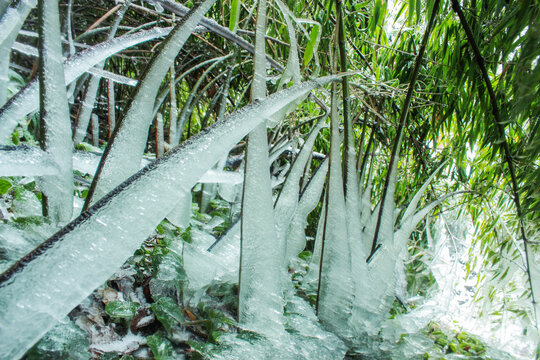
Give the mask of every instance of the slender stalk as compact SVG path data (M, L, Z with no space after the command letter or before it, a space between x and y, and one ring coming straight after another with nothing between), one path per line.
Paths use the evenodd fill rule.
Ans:
M475 60L480 70L489 95L492 108L492 112L499 137L499 141L501 141L504 152L502 155L504 160L507 164L509 171L512 185L513 199L516 209L518 220L520 224L520 231L524 246L527 270L527 274L531 291L531 295L536 322L538 326L538 316L536 308L536 302L533 290L532 278L530 273L528 249L528 241L523 221L523 214L520 201L519 190L516 173L512 159L512 154L507 141L505 133L505 126L501 118L496 96L482 56L471 29L457 0L452 0L452 6L453 10L458 16L465 32L470 46L474 54Z
M177 128L176 117L177 119L177 107L176 90L175 73L176 75L175 67L175 63L173 62L170 68L170 77L169 86L170 100L169 123L169 143L172 144L176 138ZM175 15L173 12L172 17L173 24L175 21Z
M396 136L386 176L385 185L382 195L380 208L378 216L370 255L368 257L367 262L373 255L377 247L379 231L380 230L385 203L388 191L390 180L399 156L399 152L407 119L409 109L415 85L429 36L435 20L438 11L440 0L435 0L432 13L424 33L421 45L417 56L415 62L406 97L403 104Z
M94 146L99 146L99 119L97 115L96 114L92 114L91 118L92 124L92 141Z
M162 114L158 113L156 117L156 124L155 122L156 130L155 136L156 148L156 158L159 158L163 156L164 152L164 132L163 119Z
M111 79L108 82L108 138L110 138L111 137L113 132L116 125L115 114L115 98L114 83Z
M345 194L346 198L352 190L347 187L353 186L357 187L356 183L354 186L350 180L349 168L351 171L356 157L354 153L354 142L352 124L350 116L350 96L349 81L347 76L343 76L342 81L343 105L344 139L344 145L345 149L344 153L343 172L343 177ZM338 39L338 45L340 57L340 72L347 72L348 68L345 44L345 35L343 14L342 5L342 0L336 0L335 2L337 17Z

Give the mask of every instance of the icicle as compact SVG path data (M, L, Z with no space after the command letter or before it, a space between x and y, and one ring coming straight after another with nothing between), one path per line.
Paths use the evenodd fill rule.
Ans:
M315 235L314 248L313 253L311 258L308 271L303 279L303 283L305 287L311 290L316 290L319 282L320 262L322 249L322 245L324 233L324 224L326 221L326 202L327 190L324 195L322 204L321 211L318 222L316 236Z
M303 192L288 228L288 232L286 240L285 264L288 264L290 260L303 250L306 244L306 238L304 230L307 225L307 217L311 211L313 211L319 202L323 190L328 169L328 158L326 158L315 172Z
M300 189L300 180L307 162L313 150L314 143L319 132L325 125L325 121L326 117L324 117L314 126L308 138L302 147L300 152L296 158L274 207L274 214L277 238L278 242L277 246L280 248L282 261L285 267L288 263L289 258L286 251L286 235L290 222L298 204ZM305 229L302 226L301 230Z
M243 200L242 204L239 306L239 321L247 326L266 333L281 333L283 329L283 309L284 303L281 285L281 261L279 248L276 242L276 235L274 221L272 191L270 178L266 124L262 122L248 136ZM252 101L260 101L266 97L266 62L265 43L266 21L266 0L259 0L257 15L253 81L251 91Z
M40 179L40 185L45 199L44 204L44 213L55 223L61 224L66 223L71 219L73 208L73 180L72 161L71 126L63 68L58 2L54 1L40 0L38 4L39 14L41 20L39 29L40 41L39 81L40 85L40 114L43 131L41 142L41 147L52 159L59 169L59 176L51 177L46 175Z
M161 159L152 163L132 177L72 222L19 263L20 267L12 268L0 276L0 353L7 358L18 358L59 320L84 299L126 261L168 213L172 211L183 193L190 191L200 177L239 141L270 115L300 97L306 96L312 89L336 78L328 77L316 81L312 80L279 92L263 100L247 106L209 127L207 132L199 134L169 152Z
M71 83L90 68L114 54L143 42L165 36L170 32L170 28L155 28L153 29L119 37L84 50L64 62L64 73L66 85ZM37 110L39 105L39 87L37 79L30 82L0 109L0 143L4 143L8 141L12 130L22 118L29 113Z
M88 194L85 205L86 208L122 182L138 169L147 142L149 126L152 120L153 109L156 96L163 79L180 50L203 16L216 0L207 0L197 5L176 25L152 60L135 90L124 116L119 122L113 134L108 143Z
M335 84L333 83L332 95L331 128L332 135L330 149L329 181L328 186L327 211L321 260L320 279L318 305L318 317L337 334L344 337L349 337L347 322L350 316L353 297L353 285L351 275L351 251L347 228L345 199L344 198L340 148L341 144L338 121Z

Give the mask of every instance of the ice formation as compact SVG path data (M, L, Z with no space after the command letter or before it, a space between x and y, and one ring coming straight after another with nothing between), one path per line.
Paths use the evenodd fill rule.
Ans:
M201 19L216 0L207 0L192 9L175 27L163 43L160 49L146 69L127 107L124 117L119 121L113 134L108 143L87 198L87 205L94 203L126 179L139 168L148 135L148 130L153 117L154 102L158 91L163 79L178 53Z
M54 236L28 258L26 266L15 272L8 271L2 275L0 289L0 353L10 358L17 358L94 289L104 282L124 262L176 205L182 193L188 192L205 172L211 167L243 137L272 114L300 97L304 97L313 89L338 77L326 77L316 80L311 80L279 92L245 107L215 124L205 132L192 138L168 153L161 159L149 165L112 192Z
M59 172L58 176L42 176L40 180L40 186L46 200L44 208L49 218L54 222L60 224L65 224L71 219L73 208L73 182L71 132L71 124L65 84L60 30L59 10L57 2L40 2L38 7L41 19L39 30L40 36L40 68L39 73L41 126L44 132L42 137L41 146L44 151L53 161Z
M67 60L64 64L64 75L66 84L69 84L93 66L103 61L112 55L125 49L150 40L165 36L172 30L169 28L154 28L149 30L143 30L137 33L123 36L115 38L82 51ZM31 81L9 101L0 110L0 143L6 143L10 136L11 132L20 120L29 113L37 110L39 105L39 86L37 80Z
M283 323L282 315L283 303L280 270L280 257L279 246L276 242L276 232L274 219L272 190L269 165L266 125L263 121L250 133L248 138L244 186L244 194L242 203L241 240L239 308L239 322L249 327L263 331L282 331ZM254 74L251 95L253 101L260 101L266 98L266 61L265 48L266 0L261 0L258 4L255 47L256 51L254 59Z

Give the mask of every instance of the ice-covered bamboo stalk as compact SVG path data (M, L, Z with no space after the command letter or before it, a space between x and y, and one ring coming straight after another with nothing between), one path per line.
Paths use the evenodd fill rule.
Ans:
M43 206L44 214L54 222L60 224L66 223L71 219L73 208L73 184L72 161L71 126L64 75L59 16L58 1L39 0L38 4L39 16L39 77L40 99L40 115L42 134L40 143L41 147L52 159L58 168L59 172L58 176L42 176L40 184L43 194Z
M283 330L283 317L282 313L284 304L280 278L281 259L275 231L271 180L270 176L266 122L262 122L250 133L248 138L244 184L244 191L242 204L240 275L239 284L239 321L248 326L263 332ZM254 64L254 74L251 91L252 101L260 101L266 98L266 64L265 41L266 17L266 0L260 0L258 4Z

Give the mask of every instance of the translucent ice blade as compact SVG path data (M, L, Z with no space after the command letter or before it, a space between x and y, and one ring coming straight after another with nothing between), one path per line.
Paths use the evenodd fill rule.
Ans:
M297 83L301 81L300 69L300 65L298 55L298 49L295 31L294 26L291 20L294 19L294 15L291 13L286 4L285 4L280 0L276 0L276 3L282 12L286 22L290 42L288 58L287 64L279 83L278 88L281 88L285 85L292 79L293 83Z
M326 219L326 202L327 190L324 195L321 209L321 213L318 220L316 236L315 237L314 248L310 263L308 271L305 276L303 282L304 285L311 290L317 289L319 281L319 276L320 262L322 250L322 246L324 230L324 226Z
M274 215L275 219L277 236L284 263L287 263L289 258L285 254L285 240L287 231L291 220L299 201L300 185L300 180L307 162L311 155L316 138L321 128L325 126L325 117L315 125L295 160L290 170L274 207Z
M40 187L47 201L44 205L48 217L54 222L60 224L67 223L71 218L73 210L73 184L71 126L64 75L61 41L58 2L41 1L37 4L40 18L39 36L40 34L39 51L40 55L39 68L40 100L40 109L41 127L43 131L41 143L41 147L51 158L59 170L58 176L45 176L41 178Z
M343 187L343 180L341 162L341 142L338 122L335 84L332 93L331 128L330 162L326 221L322 253L320 287L318 305L318 314L320 319L334 331L343 336L347 335L347 324L351 311L353 296L353 285L351 277L351 252L345 215L346 209Z
M177 204L171 212L167 215L167 219L173 224L178 227L184 228L188 228L192 210L192 204L191 191L182 193L180 196Z
M87 49L66 60L64 64L64 73L66 84L69 84L85 72L90 68L111 56L125 49L150 40L165 36L170 32L171 28L154 28L133 34L123 36L110 40ZM9 138L11 131L23 117L29 113L37 110L39 105L39 88L37 78L29 83L3 106L0 110L0 143L5 143Z
M162 220L176 205L182 193L188 192L196 183L200 177L239 141L271 114L320 85L337 78L327 77L316 81L312 80L276 93L264 100L251 104L215 123L205 132L197 135L168 153L162 158L150 164L109 194L51 238L46 243L22 260L19 267L12 268L0 276L0 354L9 358L18 358L60 319L111 276L140 245Z
M306 244L306 238L304 230L307 225L307 217L311 211L315 209L320 200L326 177L328 170L328 159L327 157L313 175L302 194L299 202L289 226L286 241L285 262L287 265L290 260L304 249Z
M93 76L88 80L88 84L82 101L81 108L79 115L77 119L77 123L73 137L73 142L75 145L81 143L84 139L86 135L91 116L93 110L96 97L99 86L100 78Z
M128 105L124 117L118 121L116 128L109 140L99 167L87 197L86 206L95 202L138 170L146 144L148 136L149 127L153 118L153 111L154 103L162 81L179 52L203 16L216 0L207 0L197 5L183 18L166 39L144 73Z
M274 222L272 188L269 165L266 125L264 121L250 133L248 138L244 186L244 194L242 203L239 307L239 319L241 323L264 332L281 332L283 328L283 309L284 303L281 285L281 253L277 242ZM253 81L251 91L252 101L260 101L266 97L266 63L265 44L266 22L266 0L258 0Z

